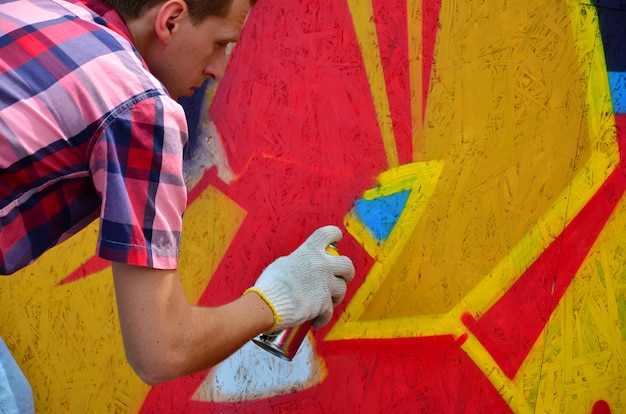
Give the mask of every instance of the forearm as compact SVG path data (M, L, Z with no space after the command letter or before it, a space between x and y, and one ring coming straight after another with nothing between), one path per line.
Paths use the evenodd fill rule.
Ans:
M264 270L254 285L254 291L224 306L209 308L189 306L177 271L165 271L121 264L112 264L121 327L128 361L145 382L152 384L165 381L208 368L223 360L259 333L272 329L285 329L313 319L313 326L322 326L331 319L334 306L345 297L348 282L354 277L354 267L349 257L327 254L327 247L341 239L341 230L334 226L325 226L318 229L290 255L278 258Z
M163 271L113 263L113 272L121 327L128 361L142 379L151 384L162 382L187 374L197 372L210 367L226 358L257 334L270 328L274 321L272 311L257 294L248 294L224 306L208 308L188 305L178 273L174 271Z
M268 330L274 324L274 317L271 309L257 294L253 293L242 296L233 302L217 308L192 307L192 322L199 324L194 330L205 337L195 339L191 338L185 352L188 364L183 374L194 372L214 365L222 361L260 333ZM206 326L212 326L211 330L207 330Z

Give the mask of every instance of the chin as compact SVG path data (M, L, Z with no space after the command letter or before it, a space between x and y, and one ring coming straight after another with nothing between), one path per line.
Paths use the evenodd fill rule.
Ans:
M192 94L186 93L188 94L178 93L170 93L170 97L175 100L177 100L181 98L189 97Z

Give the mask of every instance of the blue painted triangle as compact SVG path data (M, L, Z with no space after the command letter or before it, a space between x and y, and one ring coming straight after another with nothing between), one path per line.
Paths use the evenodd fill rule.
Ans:
M355 203L355 211L360 220L371 232L374 237L379 241L385 241L389 236L403 211L411 190L400 191L400 192L370 200L360 199Z

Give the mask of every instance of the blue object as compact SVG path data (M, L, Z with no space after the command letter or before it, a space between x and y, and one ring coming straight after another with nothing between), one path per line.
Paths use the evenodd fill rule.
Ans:
M355 211L361 221L371 232L374 237L379 241L385 241L389 236L403 211L410 193L408 189L400 192L370 200L360 199L355 203Z

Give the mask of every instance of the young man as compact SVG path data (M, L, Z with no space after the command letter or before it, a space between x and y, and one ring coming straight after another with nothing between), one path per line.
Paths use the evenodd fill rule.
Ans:
M252 0L73 0L1 0L0 5L0 274L12 274L92 221L101 218L97 254L111 262L124 345L129 363L145 382L154 384L208 368L224 359L259 333L294 326L313 318L317 327L329 322L334 306L344 298L347 283L354 277L354 267L348 257L327 255L325 248L343 236L335 226L322 227L290 255L274 261L242 297L222 307L206 308L188 305L176 267L183 213L187 202L182 172L183 149L187 139L186 117L175 99L192 94L207 78L220 79L225 69L226 46L238 39ZM33 401L20 406L19 397L26 388L6 347L0 346L0 412L19 411Z

